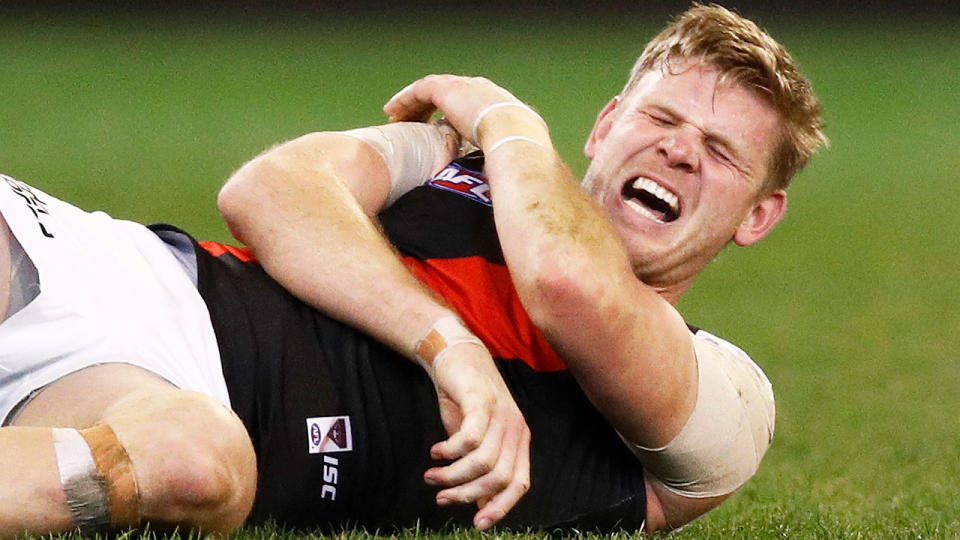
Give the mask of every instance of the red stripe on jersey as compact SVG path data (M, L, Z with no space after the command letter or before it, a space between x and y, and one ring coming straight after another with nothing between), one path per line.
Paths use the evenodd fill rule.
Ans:
M242 262L258 261L249 249L244 247L238 247L211 241L202 241L198 244L208 252L215 257L219 257L224 254L228 253L234 256Z
M443 297L459 314L468 326L488 347L494 357L522 360L535 370L543 372L565 370L566 366L532 322L522 306L506 267L490 263L482 257L475 256L466 258L420 260L409 257L403 257L413 273L424 283Z

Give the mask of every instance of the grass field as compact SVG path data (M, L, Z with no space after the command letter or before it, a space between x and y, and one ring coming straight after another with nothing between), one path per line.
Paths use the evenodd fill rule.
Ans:
M707 271L680 305L689 321L739 343L761 363L774 383L778 398L777 438L757 477L722 508L678 534L676 538L960 538L960 469L959 284L960 178L960 37L957 20L848 20L831 18L779 20L767 15L763 23L791 49L823 97L832 145L794 183L788 217L774 234L755 248L727 250ZM273 143L316 129L336 129L381 121L380 106L397 90L423 73L448 71L490 76L536 106L551 125L560 149L577 171L586 167L580 147L597 111L619 87L641 46L664 21L617 17L596 21L529 16L504 22L486 16L471 25L449 18L299 15L258 22L236 15L195 17L10 12L0 18L0 170L83 206L143 222L170 221L204 238L227 240L213 203L218 187L234 168ZM268 529L243 531L243 539L285 536Z

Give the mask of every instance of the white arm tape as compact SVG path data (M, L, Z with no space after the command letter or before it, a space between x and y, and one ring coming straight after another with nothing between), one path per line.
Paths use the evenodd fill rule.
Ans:
M534 139L529 137L517 135L512 136L507 136L497 141L496 143L492 144L485 154L492 154L499 148L505 144L521 141L534 144L544 149L544 145Z
M466 327L460 319L454 316L447 316L437 320L424 338L418 341L415 347L415 357L418 363L432 376L434 367L453 346L464 343L472 343L485 348L484 344Z
M733 492L753 476L772 441L775 417L774 398L770 382L757 365L739 348L704 331L699 331L693 338L698 364L698 396L694 411L678 435L662 448L645 448L628 443L650 472L672 492L685 497L702 498L724 495Z
M74 517L75 525L85 534L106 530L111 522L108 497L107 492L88 443L76 429L64 428L54 428L52 432L55 452L61 481L69 507Z
M479 146L479 135L478 131L481 123L485 116L494 110L506 107L513 107L522 109L527 111L533 115L546 127L546 123L540 115L529 106L524 103L517 101L505 101L492 104L481 110L476 117L471 129L472 141Z
M391 124L354 129L340 133L364 142L374 149L384 160L389 172L391 187L385 206L389 206L405 193L429 180L443 167L447 165L449 155L447 149L447 135L457 137L456 132L447 124L431 124L415 122L399 122Z

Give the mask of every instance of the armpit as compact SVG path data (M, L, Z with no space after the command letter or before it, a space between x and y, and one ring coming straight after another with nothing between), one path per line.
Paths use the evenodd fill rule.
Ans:
M651 449L628 443L650 472L671 491L686 497L699 498L718 496L733 492L753 476L772 441L775 416L775 407L771 384L761 370L743 351L727 342L701 330L693 338L698 363L699 381L697 402L693 412L681 432L664 447Z

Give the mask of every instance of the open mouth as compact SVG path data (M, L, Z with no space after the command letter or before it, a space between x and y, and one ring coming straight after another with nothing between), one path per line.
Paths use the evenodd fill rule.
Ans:
M649 178L638 177L625 183L622 192L623 199L634 210L661 223L668 223L677 219L680 215L679 199L676 195Z

